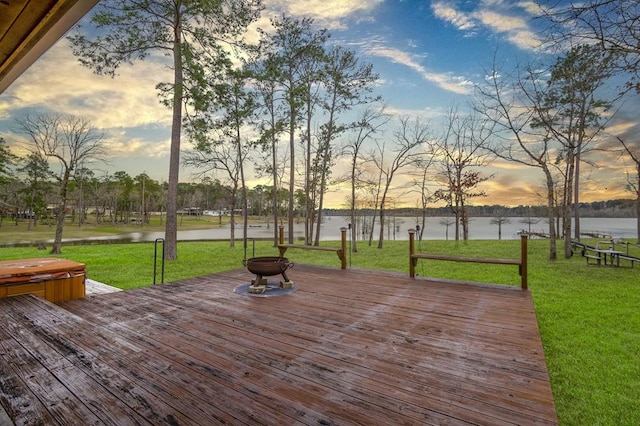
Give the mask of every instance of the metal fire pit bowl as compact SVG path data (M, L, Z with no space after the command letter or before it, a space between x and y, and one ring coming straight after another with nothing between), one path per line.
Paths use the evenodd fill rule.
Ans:
M270 257L266 256L264 257L257 257L246 260L245 265L250 272L260 276L270 276L282 274L285 281L289 281L284 273L288 268L293 267L293 263L286 258L278 257Z
M293 263L286 258L280 257L256 257L243 261L248 270L257 276L248 289L250 293L264 293L268 288L268 284L266 279L262 277L281 274L283 278L280 286L284 288L292 288L293 284L288 278L285 272L288 268L293 267Z

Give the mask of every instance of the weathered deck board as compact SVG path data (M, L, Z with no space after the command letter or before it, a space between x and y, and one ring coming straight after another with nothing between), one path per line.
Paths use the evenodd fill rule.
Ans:
M99 424L478 424L558 424L530 293L519 288L413 280L402 274L298 265L286 273L300 287L295 293L279 297L253 297L234 294L233 288L253 278L244 269L134 290L97 295L60 304L64 309L31 296L0 300L0 315L7 320L0 323L1 404L16 424L26 424L41 415L47 424L73 423L78 419Z

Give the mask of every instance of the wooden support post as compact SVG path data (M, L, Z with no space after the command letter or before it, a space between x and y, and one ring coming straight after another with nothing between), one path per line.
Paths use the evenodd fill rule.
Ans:
M346 227L342 227L340 228L341 232L341 253L340 257L341 261L341 269L345 270L347 265L346 258L347 260L346 241L346 235L347 229Z
M281 225L279 227L279 244L284 244L284 227L285 226Z
M527 278L528 270L527 266L528 262L528 239L527 235L521 235L521 263L520 268L521 282L521 286L523 290L527 290L528 286L528 280Z
M415 251L415 232L417 232L413 229L409 229L409 263L410 277L413 278L415 277L415 265L413 257L412 257Z

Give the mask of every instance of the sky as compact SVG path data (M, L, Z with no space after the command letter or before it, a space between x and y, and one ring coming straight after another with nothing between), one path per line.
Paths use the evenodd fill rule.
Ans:
M474 86L483 83L495 53L510 67L535 59L548 60L552 57L540 48L543 21L534 19L538 12L534 1L484 0L441 1L411 0L264 0L265 9L260 18L250 29L249 38L257 38L256 28L269 28L269 17L285 14L298 18L311 17L318 27L328 28L332 41L355 50L361 61L371 63L379 77L374 91L384 99L386 111L394 116L416 117L431 125L434 135L441 131L437 125L453 105L466 109L474 92ZM0 96L0 135L19 153L23 152L24 137L16 134L15 118L34 112L57 112L87 117L96 128L105 132L109 162L93 164L92 168L97 178L122 170L133 176L143 173L160 182L168 180L171 111L160 104L155 87L158 82L171 80L171 71L162 63L153 59L121 67L116 78L96 75L81 66L73 56L67 40L62 39L44 55ZM530 205L543 203L543 176L538 170L495 159L481 172L494 176L482 185L488 197L474 200L474 204ZM601 152L592 156L592 164L583 165L581 201L590 201L633 197L625 188L627 173L634 173L633 163L616 153ZM618 116L610 124L609 131L640 143L640 118L637 114L640 98L636 95L627 98ZM327 207L344 207L347 192L337 186L327 196ZM394 195L398 205L416 206L417 195L399 191ZM180 182L193 181L194 170L181 168ZM409 177L401 174L394 186L401 186ZM247 186L268 182L251 179ZM190 142L183 137L182 147L187 150ZM385 135L393 135L394 128L390 125Z

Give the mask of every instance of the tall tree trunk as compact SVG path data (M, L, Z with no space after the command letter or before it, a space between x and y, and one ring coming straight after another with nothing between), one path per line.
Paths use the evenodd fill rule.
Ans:
M327 178L327 170L330 159L329 139L326 140L322 149L322 163L320 171L320 182L318 192L318 212L314 245L318 246L319 245L321 230L323 202L327 184L326 182ZM330 124L327 138L329 138L332 132Z
M235 235L236 221L235 217L236 217L235 213L236 207L237 184L235 184L231 195L232 201L231 199L230 224L230 246L231 248L235 247Z
M351 167L351 232L351 238L352 244L351 251L355 254L357 251L357 230L359 229L357 225L356 214L356 178L357 156L358 155L354 154Z
M460 225L461 217L457 200L456 201L453 211L455 216L455 224L454 228L455 232L455 236L454 240L459 242L460 236Z
M377 203L376 204L373 210L372 215L370 233L369 231L368 245L370 246L372 245L373 237L375 226L376 219Z
M565 200L563 208L563 227L564 249L564 255L566 259L571 258L573 248L571 242L572 217L571 213L573 194L573 189L574 181L573 181L575 170L575 156L573 151L570 147L568 155L568 166L566 180L566 193L564 199Z
M385 218L386 201L388 194L389 188L391 181L389 177L387 178L380 202L380 228L378 245L377 249L382 249L383 247L384 236Z
M636 226L637 238L637 244L640 244L640 162L636 160L636 178L637 180L635 185L636 191L636 198L635 202L636 210L636 216L637 222Z
M377 248L382 250L383 246L384 237L385 209L385 204L383 200L380 205L379 216L380 222L380 226L379 239Z
M544 166L543 170L545 174L547 187L547 207L549 234L550 243L549 258L551 260L557 260L557 250L556 241L557 239L555 221L555 207L554 184L552 175L548 167Z
M580 178L581 147L581 142L579 142L576 151L575 166L574 199L573 206L574 204L574 238L579 241L581 233L580 224L579 186Z
M174 42L173 46L174 74L172 125L169 170L166 219L165 236L165 260L177 260L177 201L179 178L181 133L183 81L183 70L181 46L181 19L180 14L176 14L176 21L174 24Z
M293 245L294 239L294 219L295 197L295 124L294 119L296 111L292 108L291 112L292 116L290 120L289 132L290 136L289 146L290 150L289 196L288 221L288 243Z
M241 204L242 208L243 228L243 249L246 256L247 250L248 226L248 198L243 165L244 161L244 157L242 152L241 137L241 123L236 120L236 141L238 164L238 169L240 177L242 200Z
M278 224L279 216L278 193L278 177L277 148L276 144L275 137L272 137L272 144L271 142L272 154L273 192L272 197L273 208L274 230L273 228L274 235L273 244L275 248L278 245L279 239L279 222ZM272 116L272 129L276 127Z
M306 168L305 173L305 235L304 234L305 244L310 245L312 240L313 230L313 214L315 202L312 198L313 189L311 185L315 185L315 178L312 178L311 165L311 152L312 148L311 143L311 123L312 119L310 99L307 99L306 130L306 159L305 164ZM306 90L310 97L311 89L310 84L307 84Z
M56 226L54 242L50 254L61 254L62 240L63 230L65 221L67 204L68 186L71 170L67 167L64 172L63 177L60 183L60 206L59 208Z

